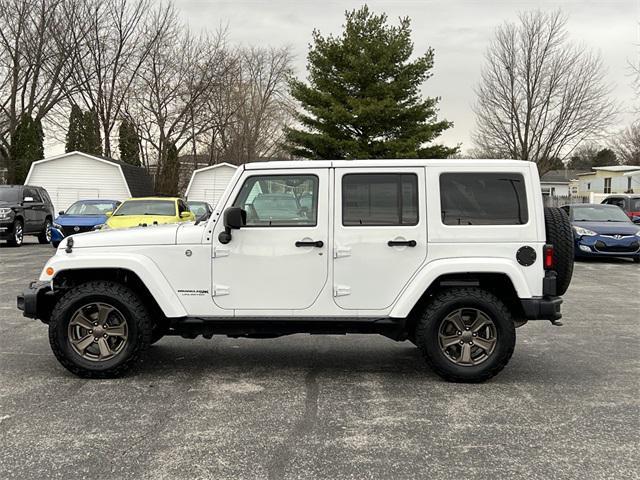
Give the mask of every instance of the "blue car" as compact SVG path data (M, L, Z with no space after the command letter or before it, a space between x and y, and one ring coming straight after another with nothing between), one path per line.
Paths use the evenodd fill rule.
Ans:
M561 207L569 216L574 231L575 247L575 257L621 257L632 258L634 262L640 263L640 226L636 223L640 222L640 218L636 216L632 222L621 208L613 205L593 204L574 204Z
M52 245L56 248L65 237L78 233L90 231L105 223L107 219L106 212L112 212L119 206L121 202L116 200L100 199L95 200L81 200L74 203L65 211L59 212L59 216L53 221L51 241Z

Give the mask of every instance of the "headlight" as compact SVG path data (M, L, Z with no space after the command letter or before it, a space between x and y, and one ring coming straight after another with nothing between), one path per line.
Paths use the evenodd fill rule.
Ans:
M577 226L573 226L574 231L575 231L578 236L594 236L598 235L597 233L587 229Z
M62 230L62 226L59 224L54 222L53 224L52 222L52 226L57 229Z
M11 208L0 208L0 218L5 219L10 217L13 211Z
M92 230L95 231L108 228L106 224L98 224L100 225L95 225Z
M635 235L640 237L640 230L638 231L637 231Z

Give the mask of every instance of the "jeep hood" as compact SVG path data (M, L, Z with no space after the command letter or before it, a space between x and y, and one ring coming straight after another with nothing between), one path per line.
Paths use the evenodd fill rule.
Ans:
M176 233L179 227L179 224L166 224L162 225L155 225L144 227L137 227L125 229L109 229L73 235L69 238L73 238L73 248L98 247L129 246L154 245L172 245L176 243ZM60 244L59 248L65 249L68 239L64 239Z

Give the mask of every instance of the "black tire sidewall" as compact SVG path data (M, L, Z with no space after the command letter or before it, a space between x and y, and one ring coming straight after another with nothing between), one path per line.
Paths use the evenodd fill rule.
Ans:
M55 344L54 353L60 352L63 357L58 359L66 366L65 362L69 362L81 370L73 373L81 374L85 371L98 372L109 372L128 362L132 357L136 355L143 345L143 331L135 314L132 307L114 296L96 293L92 293L84 295L79 295L59 310L55 310L49 325L49 334L50 342ZM73 349L68 338L68 326L74 313L81 307L94 302L99 303L107 303L117 308L127 321L128 336L125 348L114 357L104 361L94 361L86 360Z
M13 234L8 241L8 244L12 246L17 247L22 246L22 245L24 241L24 225L22 221L20 220L15 220L13 224ZM22 228L22 234L20 242L17 242L15 236L16 229L19 224Z
M511 318L501 310L506 307L471 297L458 297L444 302L436 308L428 311L426 317L426 324L417 337L417 341L427 359L439 374L450 380L468 381L472 382L485 380L494 375L486 373L502 369L503 364L510 358L513 352L516 340L515 327ZM439 344L439 329L446 316L459 308L475 308L481 311L491 319L495 325L497 340L496 347L490 357L480 364L475 366L463 366L457 365L447 358Z

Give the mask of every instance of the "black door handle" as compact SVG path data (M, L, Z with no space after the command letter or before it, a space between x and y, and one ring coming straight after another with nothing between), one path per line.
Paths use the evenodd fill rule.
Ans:
M387 242L388 246L392 247L397 246L405 246L414 247L418 244L415 240L411 240L401 241L391 240Z
M320 248L324 246L324 242L322 241L296 241L295 244L296 247L316 247Z

